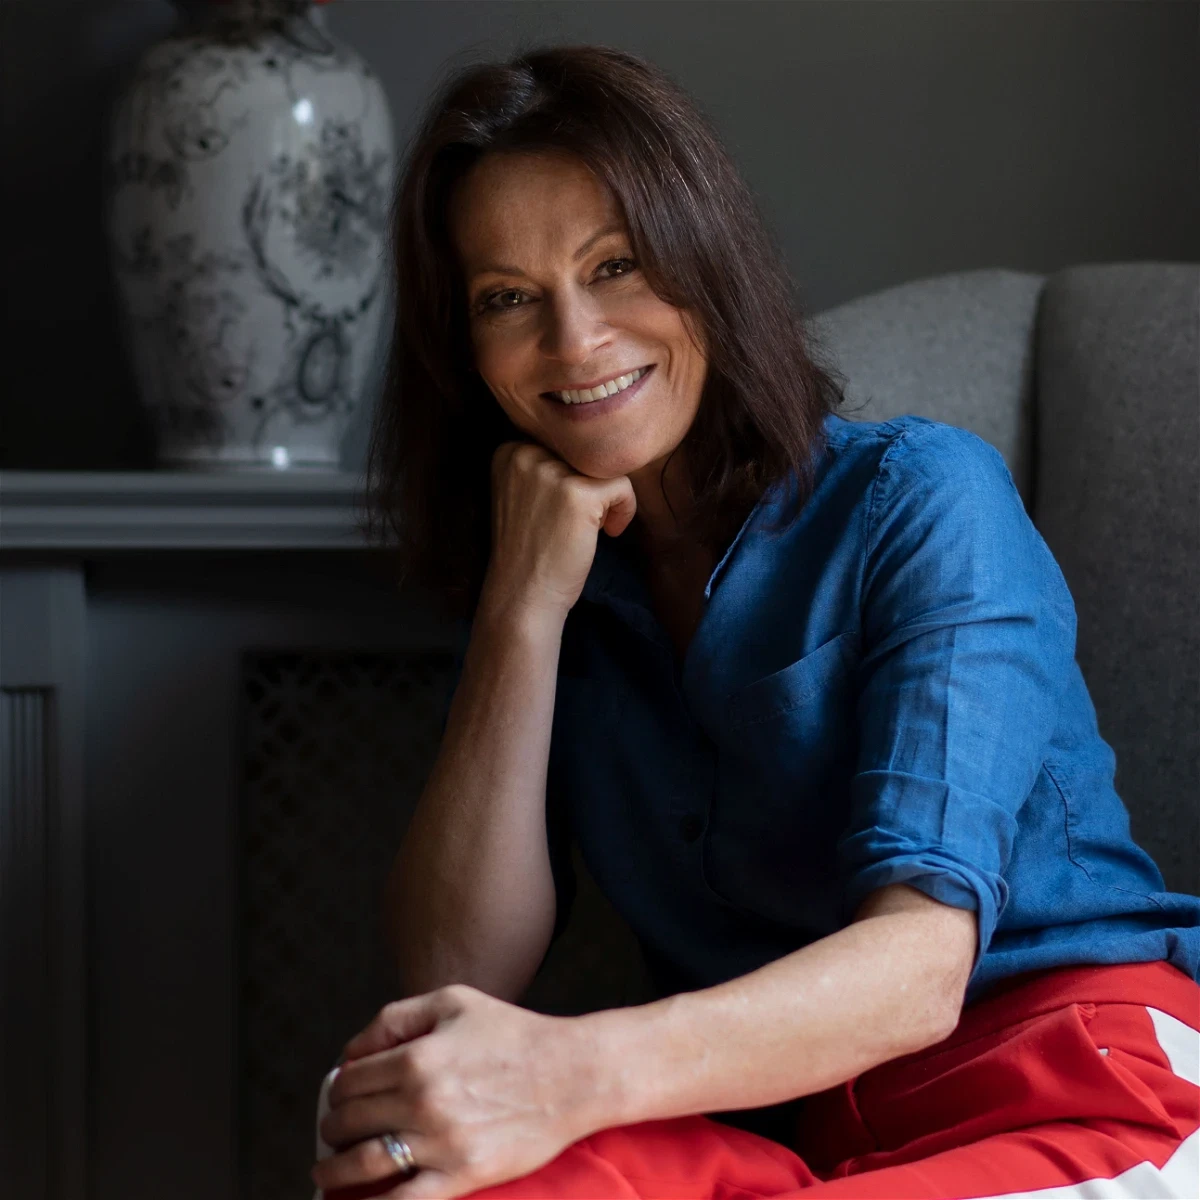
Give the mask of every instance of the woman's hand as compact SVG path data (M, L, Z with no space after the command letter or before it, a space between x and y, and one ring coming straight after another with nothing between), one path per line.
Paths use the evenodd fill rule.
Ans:
M579 598L594 558L598 533L602 529L613 538L624 532L636 513L636 501L631 481L625 476L603 481L580 474L537 443L507 442L498 447L492 459L492 550L479 607L492 612L531 611L561 621Z
M374 1196L393 1198L452 1198L527 1175L557 1157L566 1147L595 1131L587 1125L587 1103L592 1094L573 1018L541 1015L505 1002L469 986L456 984L387 1005L345 1048L345 1060L329 1091L330 1111L319 1128L323 1140L340 1151L316 1165L311 1176L329 1200ZM378 1135L393 1133L407 1141L419 1170L409 1178L399 1174Z

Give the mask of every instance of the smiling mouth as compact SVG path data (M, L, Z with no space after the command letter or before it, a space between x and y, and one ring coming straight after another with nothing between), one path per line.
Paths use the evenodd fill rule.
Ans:
M617 375L591 389L570 389L541 392L543 398L555 400L565 404L587 404L618 394L628 389L653 370L654 364L637 368L629 373Z

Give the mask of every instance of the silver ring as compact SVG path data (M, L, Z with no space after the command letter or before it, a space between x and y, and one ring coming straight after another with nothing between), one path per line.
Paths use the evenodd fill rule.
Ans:
M386 1133L380 1136L385 1149L396 1165L403 1171L411 1172L416 1170L416 1163L412 1152L406 1141L398 1136L391 1133Z

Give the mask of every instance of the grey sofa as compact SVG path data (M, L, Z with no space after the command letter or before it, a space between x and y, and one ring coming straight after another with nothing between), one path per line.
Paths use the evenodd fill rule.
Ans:
M996 269L947 274L894 287L817 315L810 324L827 361L846 380L846 418L871 422L910 412L968 428L1003 453L1032 518L1055 555L1074 597L1078 614L1077 656L1096 709L1100 732L1117 754L1116 787L1130 811L1134 836L1158 862L1170 890L1200 892L1200 374L1200 265L1133 263L1077 266L1046 276ZM572 919L524 1000L532 1006L565 1013L637 1002L652 995L632 936L599 893L575 850L580 889Z

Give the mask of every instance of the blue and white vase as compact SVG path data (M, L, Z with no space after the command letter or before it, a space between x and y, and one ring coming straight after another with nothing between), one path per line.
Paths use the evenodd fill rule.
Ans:
M390 281L386 231L394 168L392 122L382 87L363 59L327 34L321 12L289 0L245 0L213 8L202 27L156 44L144 55L114 114L109 147L108 232L138 386L159 431L159 462L173 467L338 467L340 442L356 405L372 381Z

